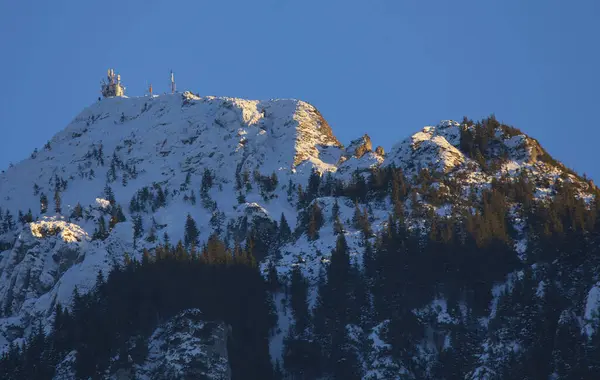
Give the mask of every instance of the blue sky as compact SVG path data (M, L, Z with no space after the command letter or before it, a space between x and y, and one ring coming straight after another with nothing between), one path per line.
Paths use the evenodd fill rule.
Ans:
M99 83L109 66L121 74L129 96L142 95L149 81L157 92L167 91L169 70L174 69L179 90L189 89L202 95L220 95L255 99L298 98L314 104L330 123L339 139L345 143L367 132L376 144L389 149L393 143L441 119L481 118L495 112L498 119L519 128L539 140L553 156L578 171L600 181L600 168L596 164L599 150L600 128L596 112L600 107L600 31L596 23L600 12L600 1L516 0L429 1L417 0L326 0L136 1L62 1L0 0L0 66L3 88L0 92L0 169L27 157L35 147L40 147L99 96Z

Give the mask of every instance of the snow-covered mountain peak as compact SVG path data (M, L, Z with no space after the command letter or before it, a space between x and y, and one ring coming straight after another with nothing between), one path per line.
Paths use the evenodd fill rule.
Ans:
M440 123L437 127L431 126L427 126L410 137L393 146L386 160L386 164L402 168L408 173L416 174L424 168L443 173L448 173L465 162L465 157L458 147L460 143L460 124L453 121L447 121Z
M102 193L108 169L114 174L113 166L126 172L118 179L125 182L138 180L124 196L130 198L138 185L155 183L174 182L179 186L188 172L194 173L205 168L211 169L220 181L231 181L245 172L253 175L256 171L265 176L275 173L285 176L299 170L307 176L314 167L321 172L336 170L336 163L342 154L341 145L318 110L306 102L295 100L279 100L259 101L220 97L199 97L187 92L183 94L133 98L107 98L88 107L70 123L68 127L54 136L45 148L0 175L0 191L4 199L0 201L0 207L9 207L11 211L26 210L42 192L51 199L57 178L66 180L78 177L88 181L74 181L75 192L79 198L70 197L68 190L64 195L63 203L73 206L78 202L90 204Z
M486 189L516 180L521 172L527 175L535 198L554 196L557 182L569 178L580 185L581 197L591 195L583 180L550 157L535 140L490 118L478 125L447 120L424 128L394 146L386 155L380 146L373 151L373 143L366 133L343 147L318 109L300 100L251 100L223 97L203 97L188 93L135 98L106 98L90 106L31 157L0 173L0 351L27 338L33 323L40 319L48 327L56 304L69 305L75 288L83 294L93 288L98 271L106 272L132 258L141 258L145 248L151 253L159 244L186 241L187 222L191 217L197 227L196 243L201 246L215 234L231 247L261 237L260 266L265 275L272 263L281 281L288 281L293 267L299 267L311 286L310 301L314 306L316 285L327 267L339 233L344 233L352 263L362 265L365 235L360 217L365 214L374 235L388 227L390 212L404 212L407 225L421 227L423 215L449 216L467 210ZM395 189L384 182L397 175L407 179L397 180L400 208L394 208L390 193ZM270 343L274 358L280 357L283 338L287 332L285 327ZM516 244L521 254L527 242L516 216L511 214L520 232ZM151 339L161 344L168 342L169 330L165 326ZM310 221L321 220L317 233L306 228ZM278 231L284 218L289 229L285 238ZM176 351L189 346L174 344L168 349ZM403 171L373 170L393 166Z

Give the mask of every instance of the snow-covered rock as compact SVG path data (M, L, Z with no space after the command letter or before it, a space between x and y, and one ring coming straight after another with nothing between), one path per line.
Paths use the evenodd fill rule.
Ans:
M200 310L196 309L190 309L182 312L167 321L156 329L149 339L147 347L148 354L144 363L136 363L132 357L126 358L129 365L124 368L114 368L99 378L107 380L123 380L128 379L151 380L170 380L200 378L219 380L231 380L231 369L228 362L227 341L229 334L229 327L223 322L206 321ZM57 368L54 380L76 380L74 365L77 352L72 350L61 362ZM116 356L115 361L120 359Z
M455 122L447 122L434 127L430 126L424 127L422 131L415 134L409 138L393 146L386 160L385 165L394 165L404 170L408 173L419 173L422 169L426 168L433 171L447 173L453 170L465 162L465 155L456 147L460 142L460 125Z
M488 171L461 149L461 133L469 127L450 120L425 128L395 145L386 155L379 147L373 152L371 139L365 134L344 149L318 109L300 100L250 100L222 97L204 97L188 93L136 98L106 98L84 109L66 128L55 135L43 149L0 174L0 218L31 210L34 223L17 222L0 236L0 351L11 342L22 342L31 329L31 322L41 319L48 327L57 301L68 306L75 288L84 293L93 287L98 271L106 272L129 256L139 258L144 248L153 249L167 234L173 243L183 238L187 213L198 225L202 244L215 232L230 243L242 239L250 227L261 233L270 230L283 214L292 230L298 225L298 184L305 188L312 171L348 182L356 172L366 176L371 168L396 166L410 177L427 167L434 175L432 188L445 189L444 180L461 180L457 198L490 186L491 181L505 175L513 179L524 170L537 176L536 197L550 197L556 181L568 180L585 186L578 178L546 159L545 153L536 141L520 133L496 129L494 143L506 154L498 168ZM324 224L315 241L303 234L280 246L279 255L266 256L260 267L265 272L272 261L281 280L288 280L292 267L299 266L311 285L309 297L311 307L316 301L316 284L326 268L336 240L331 216L336 200L353 264L361 265L364 242L362 233L353 227L354 202L346 197L322 197L315 199L324 213ZM176 352L185 354L162 367L179 372L178 363L203 359L207 350L194 351L191 347L206 344L187 336L177 343L170 339L179 324L189 331L201 331L206 322L195 321L196 311L181 315L175 324L160 327L152 337L155 359ZM366 333L374 348L367 354L369 379L389 378L388 373L402 373L405 369L391 362L382 335L385 322ZM374 233L385 228L391 208L388 198L359 206L368 210ZM289 323L284 307L277 305L282 332L272 339L271 355L275 358L281 355L282 336ZM428 311L442 323L453 323L442 300L435 300ZM107 239L91 240L103 217L109 231ZM453 204L429 205L440 217L452 214ZM138 216L142 219L142 236L133 241L133 219ZM109 221L119 205L126 220L109 227ZM50 202L44 215L40 209L42 194ZM520 235L520 252L525 252L527 239ZM406 202L407 217L412 208L411 199ZM137 202L145 203L136 210L129 206ZM152 202L152 198L164 197L163 203ZM585 320L596 324L594 313ZM236 233L226 237L227 226ZM426 203L419 193L414 199ZM68 368L69 357L62 366Z

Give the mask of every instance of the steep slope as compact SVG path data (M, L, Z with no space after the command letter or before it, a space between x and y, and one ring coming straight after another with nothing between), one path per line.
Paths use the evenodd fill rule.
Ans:
M145 248L151 252L159 243L185 241L185 224L188 213L199 227L198 246L202 246L215 233L230 246L247 243L251 239L261 243L254 252L266 277L274 270L280 282L289 284L293 269L298 267L307 281L310 308L316 305L319 284L323 282L342 225L351 263L363 268L366 243L377 245L379 236L390 229L390 213L404 220L409 229L427 237L434 223L470 214L481 231L478 217L486 214L488 192L506 188L507 219L513 230L509 244L521 263L528 263L530 233L525 230L523 199L542 201L554 199L567 184L574 189L574 197L591 205L597 188L550 157L534 139L491 118L481 123L445 121L428 127L395 145L387 155L378 147L374 152L367 134L343 147L319 111L305 102L294 100L253 101L229 98L201 97L189 93L139 98L107 98L88 107L42 149L0 175L0 304L0 346L23 342L39 319L50 329L56 304L69 305L75 288L83 294L93 289L98 271L106 273L115 266L142 257ZM410 365L391 356L384 334L390 321L371 319L365 326L347 326L355 346L369 346L360 356L366 378L377 379L400 373L399 378L415 376ZM270 347L273 361L283 361L283 344L294 322L289 297L277 291L274 295L280 328L273 334ZM451 316L444 297L433 297L427 306L413 310L422 319L434 320L433 329L458 323L461 317ZM589 284L590 311L585 311L586 329L594 330L595 282ZM501 290L507 288L514 273L496 284L489 319L493 319ZM432 365L435 350L425 344L418 356ZM279 229L282 215L294 232L283 240ZM321 211L318 231L311 230L315 208ZM523 196L512 195L513 187L528 184ZM390 176L406 178L395 191ZM364 219L372 232L365 233ZM485 379L476 372L471 377Z

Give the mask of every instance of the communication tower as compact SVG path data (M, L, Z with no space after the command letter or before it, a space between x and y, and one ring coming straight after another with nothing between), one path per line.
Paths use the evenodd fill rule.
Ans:
M171 86L171 90L173 94L176 92L176 86L174 78L174 74L172 70L171 69L170 76Z
M115 75L114 69L108 69L107 74L107 78L101 82L101 92L104 98L117 96L120 97L124 96L125 91L125 87L122 85L121 80L120 74Z

